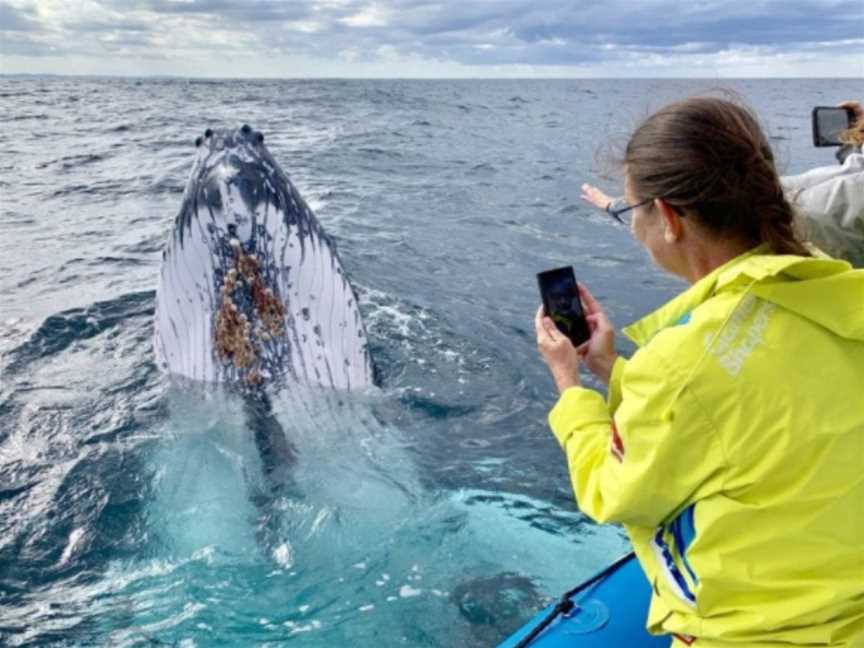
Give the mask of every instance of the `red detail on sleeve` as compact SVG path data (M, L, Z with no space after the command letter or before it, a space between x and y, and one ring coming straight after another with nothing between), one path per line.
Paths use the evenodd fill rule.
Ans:
M611 426L610 453L620 462L623 463L625 451L623 442L619 434L613 419Z
M689 635L685 635L674 633L671 635L686 645L690 646L694 644L697 640L697 638Z

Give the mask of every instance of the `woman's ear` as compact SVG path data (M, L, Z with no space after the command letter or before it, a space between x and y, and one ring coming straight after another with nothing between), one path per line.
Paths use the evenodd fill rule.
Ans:
M655 205L663 218L664 232L664 240L671 244L680 241L684 233L684 229L681 215L675 208L662 199L655 199Z

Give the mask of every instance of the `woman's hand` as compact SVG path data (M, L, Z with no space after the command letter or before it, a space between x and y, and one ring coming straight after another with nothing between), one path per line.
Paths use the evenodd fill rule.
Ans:
M588 341L579 346L578 353L593 374L607 385L611 377L612 368L617 357L614 346L615 334L614 327L604 310L584 285L578 283L579 292L591 336Z
M580 386L579 372L579 353L568 338L558 330L551 318L543 316L543 307L541 304L535 316L535 326L538 348L552 375L560 393L572 386Z
M596 187L586 183L581 186L581 198L585 200L601 210L606 210L613 201L614 199L603 192Z

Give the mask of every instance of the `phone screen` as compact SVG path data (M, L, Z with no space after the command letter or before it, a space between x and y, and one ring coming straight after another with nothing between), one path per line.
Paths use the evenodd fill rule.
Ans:
M845 108L831 107L815 107L813 111L813 135L814 145L818 147L835 146L843 145L839 138L842 132L850 127L853 117L852 113Z
M574 346L578 346L589 339L590 335L580 300L574 272L571 266L541 272L537 276L545 313L554 321L557 328L570 339Z

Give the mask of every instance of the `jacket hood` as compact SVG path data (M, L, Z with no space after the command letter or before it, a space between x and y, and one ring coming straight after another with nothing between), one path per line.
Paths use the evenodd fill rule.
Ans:
M853 270L849 263L837 259L765 254L765 248L760 246L728 262L694 284L686 291L643 319L624 329L624 333L639 346L643 345L660 330L682 322L694 308L716 294L728 291L746 292L799 315L846 339L864 341L864 270Z

